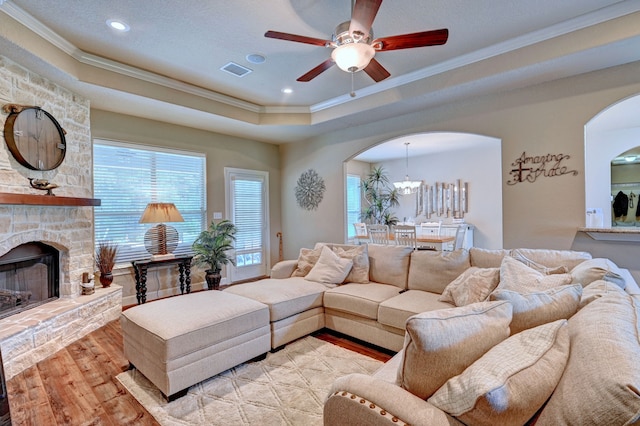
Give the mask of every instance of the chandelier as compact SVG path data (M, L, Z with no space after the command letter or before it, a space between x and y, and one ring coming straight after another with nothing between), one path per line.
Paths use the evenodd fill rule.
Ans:
M395 188L398 190L401 195L408 195L412 194L417 193L422 181L414 181L410 180L408 173L408 150L409 142L405 142L406 152L406 174L404 180L393 183Z

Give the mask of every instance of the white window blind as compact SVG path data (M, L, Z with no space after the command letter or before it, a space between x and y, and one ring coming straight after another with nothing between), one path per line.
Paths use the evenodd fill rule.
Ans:
M174 253L179 254L190 253L192 244L206 224L205 167L205 158L204 154L147 147L110 141L94 140L94 197L101 199L101 206L94 208L95 224L95 241L117 243L119 247L117 263L150 257L144 245L144 233L155 224L139 224L139 220L147 204L151 202L161 202L174 203L185 221L168 223L179 232L179 244Z
M361 222L360 213L361 215L361 203L360 176L348 174L346 183L347 203L347 235L349 239L355 237L355 230L353 224L356 223Z
M231 181L231 186L233 194L233 221L237 228L235 247L237 267L254 265L262 263L264 218L263 191L264 179L260 176L234 175Z

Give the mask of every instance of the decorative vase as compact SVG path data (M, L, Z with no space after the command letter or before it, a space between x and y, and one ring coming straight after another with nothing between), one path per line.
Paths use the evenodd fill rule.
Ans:
M207 281L208 290L219 290L220 280L221 282L221 276L220 271L208 270L205 271L206 274L205 277L206 283Z
M100 282L102 285L102 287L106 288L110 286L113 281L114 278L112 273L110 272L104 273L104 272L100 274L100 279L99 277Z

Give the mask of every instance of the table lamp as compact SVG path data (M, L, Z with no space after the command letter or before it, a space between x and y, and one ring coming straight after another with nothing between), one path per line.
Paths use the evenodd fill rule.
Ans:
M174 227L166 225L167 222L184 222L183 217L173 203L149 203L146 207L138 223L159 223L154 227L150 228L145 234L144 241L146 250L153 255L150 257L154 260L174 258L173 251L178 246L179 236L178 232Z

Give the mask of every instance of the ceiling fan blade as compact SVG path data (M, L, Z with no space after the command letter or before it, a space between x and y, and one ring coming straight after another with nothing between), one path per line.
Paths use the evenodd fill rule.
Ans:
M356 0L353 10L349 30L350 34L354 34L355 31L363 34L362 38L366 40L368 36L374 20L382 2L382 0Z
M265 37L303 43L325 47L332 42L327 40L292 34L274 31L269 30L264 35Z
M334 61L330 58L325 61L308 72L297 79L297 81L304 82L309 82L323 72L330 68L334 65Z
M390 73L374 58L372 58L369 64L364 68L364 72L366 72L374 81L379 82L389 77Z
M387 37L376 39L370 44L378 51L385 51L419 47L446 44L448 37L448 29L440 29L438 30L434 30L414 33Z

